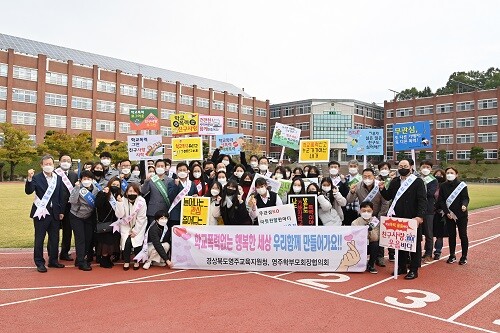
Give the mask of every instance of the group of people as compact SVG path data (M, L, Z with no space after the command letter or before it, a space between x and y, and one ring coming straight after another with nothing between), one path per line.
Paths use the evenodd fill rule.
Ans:
M377 169L367 168L361 170L357 160L349 161L347 175L341 174L340 163L332 160L328 165L328 176L323 176L315 165L294 168L278 165L272 171L267 157L250 156L248 162L244 152L240 154L240 164L216 149L211 158L203 161L180 162L174 167L169 159L149 161L142 172L140 165L133 165L130 160L122 160L113 167L111 154L107 152L100 153L100 162L86 164L79 175L71 170L72 162L70 155L60 156L58 169L54 169L54 159L47 155L41 159L42 172L35 175L34 169L29 170L26 185L26 194L36 194L30 217L34 220L35 231L34 260L39 272L47 272L43 255L43 241L48 233L48 267L59 268L65 267L59 260L75 261L75 266L84 271L93 270L90 264L95 258L101 267L110 268L122 257L124 270L139 269L142 261L144 270L154 265L171 267L170 248L172 227L181 223L181 201L186 196L209 196L211 204L209 225L258 225L257 209L267 207L278 206L288 202L288 194L316 194L318 208L318 224L325 226L367 226L369 243L367 272L377 273L375 266L385 267L384 248L379 246L380 228L380 215L416 219L419 225L416 253L399 252L398 274L405 274L406 279L416 279L422 261L426 262L440 259L444 236L449 236L450 254L448 263L455 263L456 232L457 226L462 247L461 265L466 264L468 247L467 230L469 199L466 184L458 180L458 171L452 167L434 170L431 161L422 161L418 168L408 159L400 161L394 171L388 162L380 162ZM292 181L289 192L279 195L268 186L268 179ZM75 238L76 258L72 258L69 253L72 233ZM59 255L59 227L62 231L61 251ZM394 261L394 251L389 250L389 260ZM422 235L425 236L424 253L421 246Z

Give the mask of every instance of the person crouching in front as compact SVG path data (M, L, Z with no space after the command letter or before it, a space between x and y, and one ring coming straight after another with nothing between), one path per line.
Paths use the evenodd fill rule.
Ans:
M167 234L171 233L171 229L167 227L168 215L167 211L161 210L155 213L155 214L153 223L149 227L147 235L148 239L148 260L144 264L142 268L146 270L149 269L151 265L156 266L165 266L172 267L172 264L168 257L168 253L171 247L170 243L168 241L171 237Z
M368 262L367 271L374 274L378 273L375 267L375 262L377 258L378 254L379 244L379 234L380 230L379 221L376 216L372 216L373 212L373 202L365 201L360 204L360 210L361 216L356 219L352 222L352 226L368 226L368 239L369 243L368 248L368 252L370 257Z

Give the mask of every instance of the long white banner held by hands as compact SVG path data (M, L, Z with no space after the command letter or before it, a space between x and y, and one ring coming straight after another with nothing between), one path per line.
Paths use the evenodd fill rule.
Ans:
M253 271L304 271L327 272L362 272L366 270L367 258L367 227L328 227L324 226L303 228L272 226L263 228L254 226L208 226L204 227L174 226L172 236L172 261L176 269L232 270Z

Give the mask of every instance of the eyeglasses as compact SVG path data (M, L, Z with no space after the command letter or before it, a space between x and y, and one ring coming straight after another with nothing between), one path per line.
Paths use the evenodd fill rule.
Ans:
M398 169L409 169L412 167L410 166L402 166L398 167Z

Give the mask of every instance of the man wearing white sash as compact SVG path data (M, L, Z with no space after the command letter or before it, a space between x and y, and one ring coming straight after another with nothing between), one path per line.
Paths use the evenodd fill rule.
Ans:
M435 193L437 189L438 183L437 179L431 174L433 163L427 160L425 160L420 162L420 176L423 180L426 186L427 200L427 207L423 225L423 233L425 237L423 261L426 262L432 262L432 253L434 246L433 223L434 225Z
M60 220L64 218L64 206L62 203L62 182L61 177L54 173L54 159L51 155L46 155L42 158L40 166L44 171L35 175L33 169L28 170L27 181L25 185L25 193L29 195L35 192L35 201L32 207L30 215L34 222L35 235L34 246L34 261L37 267L37 271L43 273L47 272L43 255L43 244L45 239L45 235L48 234L49 263L48 266L52 268L62 268L65 266L58 262L58 254L59 234Z
M398 274L406 274L405 279L410 280L418 277L418 269L421 264L421 249L422 229L421 225L426 212L427 205L425 186L423 180L412 174L412 163L406 159L400 161L398 167L399 177L395 177L391 182L387 190L384 182L379 182L380 193L385 200L393 200L387 216L414 219L418 222L417 234L416 253L410 252L410 272L407 271L408 252L399 250Z
M345 176L340 173L340 163L337 161L330 161L328 165L330 177L332 181L332 184L337 187L340 193L344 195L347 195L349 188L345 178Z
M351 160L348 165L349 169L349 174L345 178L346 185L347 190L344 194L341 190L341 193L344 197L347 197L350 187L362 181L362 177L359 173L359 162L356 160ZM352 221L353 221L359 217L359 201L355 199L352 203L348 203L344 208L344 216L343 225L351 225Z
M189 174L188 165L183 162L177 164L176 169L176 173L178 178L173 181L168 183L168 187L167 191L171 205L169 209L170 218L168 222L168 227L171 228L175 225L180 225L181 201L186 196L195 196L197 192L195 184L189 180L188 176Z
M62 201L65 205L64 217L61 222L62 233L61 248L59 258L60 260L71 261L73 260L69 253L71 245L72 231L69 213L71 208L71 204L68 201L72 190L78 180L78 174L71 170L72 160L69 155L62 155L59 159L59 167L55 171L62 179L63 184L62 189Z
M457 227L461 243L462 254L459 263L461 265L467 264L467 257L469 244L467 232L469 196L468 194L467 185L457 179L458 173L457 168L449 167L445 170L446 174L446 181L440 185L440 189L437 208L442 209L445 214L449 237L449 243L450 255L447 263L451 264L457 261L455 255Z
M144 198L149 194L149 200L147 208L148 227L154 220L155 212L162 211L167 211L170 207L170 202L168 196L168 184L174 180L172 178L168 177L165 162L164 160L157 160L155 163L155 175L149 176L148 177L141 188L141 193Z

